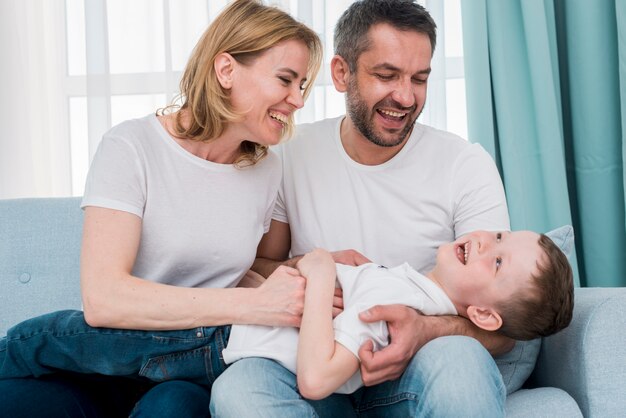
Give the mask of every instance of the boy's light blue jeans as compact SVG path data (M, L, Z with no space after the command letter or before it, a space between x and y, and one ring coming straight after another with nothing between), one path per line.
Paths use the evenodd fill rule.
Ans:
M211 396L211 415L215 417L279 417L284 418L328 416L345 417L503 417L506 391L501 375L492 357L476 340L461 336L440 337L428 343L417 353L400 379L361 389L351 395L334 395L322 401L305 401L298 394L295 375L274 361L260 358L251 358L238 361L229 367L214 383Z
M192 403L204 403L202 407L208 414L209 389L215 379L227 368L220 355L228 340L230 327L207 327L176 331L141 331L99 328L87 326L82 311L59 311L22 322L9 330L5 338L0 339L0 399L0 416L9 411L19 411L26 417L28 410L36 411L40 403L51 397L53 392L67 400L64 410L77 410L83 413L92 395L75 390L88 387L91 381L97 391L100 386L93 381L101 380L104 384L108 383L106 376L116 376L124 379L112 383L120 386L127 385L147 399L137 403L132 416L149 416L158 412L155 416L170 416L165 412L171 408L174 417L184 412L188 402L190 411L198 409ZM31 378L44 376L45 380L37 381ZM23 400L24 404L16 406L17 400ZM55 379L60 372L63 379ZM71 404L80 404L76 409ZM99 416L94 413L86 416ZM39 392L32 393L37 387ZM97 375L104 375L100 380ZM121 403L129 401L124 398Z

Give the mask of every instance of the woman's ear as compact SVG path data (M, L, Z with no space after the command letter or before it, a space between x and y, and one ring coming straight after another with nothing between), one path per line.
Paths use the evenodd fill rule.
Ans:
M477 326L482 329L489 331L495 331L499 329L502 325L502 319L500 315L494 310L490 308L483 308L470 305L467 309L467 314L468 318Z
M337 91L342 92L346 92L350 74L350 72L348 64L344 58L336 54L331 61L331 76L335 87Z
M219 82L221 86L225 89L232 89L234 70L235 70L236 62L234 58L229 54L225 52L222 52L215 58L214 63L214 68Z

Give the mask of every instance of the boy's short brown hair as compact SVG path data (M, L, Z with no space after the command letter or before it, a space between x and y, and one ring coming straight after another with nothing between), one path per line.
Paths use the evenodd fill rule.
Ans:
M516 340L528 340L553 334L567 327L571 321L573 312L574 297L572 269L565 255L553 241L545 235L541 234L538 242L544 253L543 259L538 261L539 274L531 277L531 288L524 287L514 293L512 299L501 305L499 311L503 321L502 327L497 331Z

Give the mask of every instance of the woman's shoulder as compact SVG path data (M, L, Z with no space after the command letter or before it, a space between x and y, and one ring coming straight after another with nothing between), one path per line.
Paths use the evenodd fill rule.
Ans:
M104 137L133 137L144 136L147 132L155 131L155 124L159 123L155 114L150 114L143 117L126 120L113 126L105 133Z

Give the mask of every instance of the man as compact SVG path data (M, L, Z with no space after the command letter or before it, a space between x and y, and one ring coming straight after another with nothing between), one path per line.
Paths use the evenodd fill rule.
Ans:
M503 187L493 161L480 146L471 144L451 134L415 123L425 104L428 77L435 44L435 24L424 8L409 0L366 0L353 3L340 19L335 29L335 55L331 62L331 73L336 90L346 93L347 116L299 126L296 137L281 146L284 178L270 230L261 242L253 269L266 276L280 263L295 266L298 257L285 261L288 255L302 255L319 246L334 251L335 261L356 265L369 260L391 266L407 260L420 272L433 268L437 246L474 230L509 230L509 222ZM352 395L334 395L322 401L308 403L299 396L293 374L270 360L255 358L236 361L212 387L212 412L218 416L348 416L352 415L419 416L504 416L505 389L502 377L490 355L508 352L516 342L479 330L464 319L455 317L426 317L407 307L391 305L374 307L360 316L366 322L385 320L389 326L391 345L379 352L373 352L371 342L364 342L359 352L364 387Z

